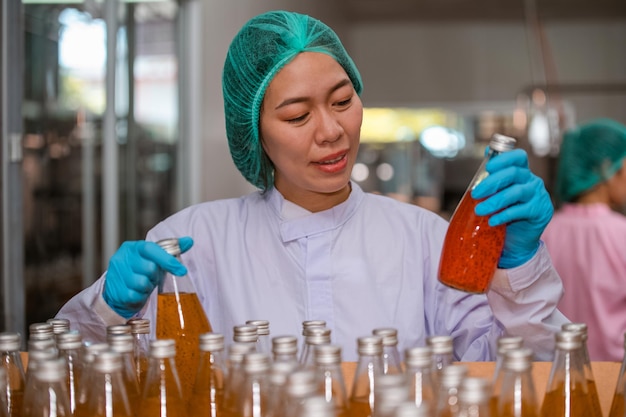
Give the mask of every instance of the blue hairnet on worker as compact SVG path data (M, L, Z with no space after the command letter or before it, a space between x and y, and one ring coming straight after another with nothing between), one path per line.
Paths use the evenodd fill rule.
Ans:
M477 214L487 216L492 225L505 224L508 235L488 294L468 294L443 285L437 279L438 264L448 224L442 217L421 207L365 192L350 178L357 156L363 112L361 97L362 83L358 70L334 31L317 18L288 11L270 11L251 18L236 34L224 59L223 86L226 132L234 164L257 190L239 198L209 201L188 207L158 223L143 240L124 242L99 280L67 303L57 315L68 319L90 339L102 339L106 325L144 316L154 322L157 305L155 290L159 269L189 276L214 330L231 340L233 327L250 319L268 319L272 334L291 334L300 338L303 320L323 320L331 331L332 342L341 346L344 361L357 360L356 338L370 334L374 328L390 326L398 330L399 350L424 344L429 335L450 335L454 341L454 357L458 360L494 360L496 340L505 333L522 336L539 359L551 359L555 333L566 320L555 307L563 292L561 283L540 237L553 212L551 201L542 181L529 170L526 152L517 149L493 158L488 165L490 175L473 190L474 197L483 201L476 208ZM180 237L181 263L160 249L154 242L167 237Z

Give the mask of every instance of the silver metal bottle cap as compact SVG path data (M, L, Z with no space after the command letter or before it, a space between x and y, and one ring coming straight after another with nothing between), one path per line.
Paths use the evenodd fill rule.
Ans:
M250 352L245 354L243 360L243 367L244 371L248 374L252 374L267 373L270 368L270 358L268 354L256 352Z
M398 343L398 339L397 337L398 333L397 329L393 328L378 328L373 330L373 335L381 336L383 339L383 346L396 346Z
M57 318L47 319L47 323L51 324L53 329L53 333L56 335L63 333L70 330L70 321L67 319Z
M340 365L342 360L341 350L341 346L337 345L325 344L320 345L316 345L314 348L314 357L316 365Z
M494 150L500 152L505 152L514 149L516 142L515 138L496 133L493 134L489 143L489 147Z
M423 346L410 348L405 350L405 361L408 367L416 367L422 368L427 367L431 367L433 362L432 353L432 349L428 347L424 347Z
M150 322L148 319L140 318L132 318L127 321L127 325L131 326L131 334L150 334Z
M331 343L331 329L323 327L314 327L307 328L305 333L305 344L312 345L316 345L327 344Z
M199 336L199 350L206 352L220 351L224 349L224 335L217 333L204 333Z
M284 355L297 354L298 349L297 344L298 341L296 336L284 335L286 336L277 336L272 338L272 353L275 355Z
M257 327L257 332L259 336L265 335L269 335L270 333L270 324L268 320L248 320L245 324L252 325L253 325Z
M168 239L163 239L156 242L160 247L164 249L167 253L173 256L177 256L181 254L181 252L178 239L176 238L166 238Z
M131 326L127 324L120 324L118 325L113 325L107 326L106 333L107 333L107 337L111 335L124 334L131 334Z
M431 336L426 339L427 346L432 349L433 354L437 355L444 354L449 354L453 352L453 339L451 336L441 335L437 335L435 336Z
M359 355L382 355L383 351L382 337L373 335L371 336L358 337L357 342L357 350Z
M104 351L95 356L93 367L94 370L101 373L107 373L116 372L121 370L123 365L122 358L121 354L117 352L113 351Z
M175 357L176 353L176 347L175 340L171 339L158 339L150 341L150 351L149 356L153 358L171 358Z
M132 335L128 334L115 334L113 335L109 335L107 338L108 343L111 350L120 353L132 353L134 350L134 339Z
M228 346L228 358L231 363L242 363L244 355L251 352L255 351L255 345L248 343L234 342Z
M21 336L19 333L11 332L0 333L0 351L19 351L21 344Z
M67 375L67 365L65 359L61 358L57 358L55 359L43 360L38 363L36 369L34 370L34 374L37 379L41 381L50 383L55 382L64 382Z
M258 330L256 326L252 325L238 325L233 328L234 332L233 337L234 342L249 343L255 343L258 339Z
M46 323L34 323L29 326L29 340L54 339L54 333L52 324Z
M302 334L303 336L306 335L306 329L310 327L325 327L326 325L326 321L322 320L307 320L302 322L303 329Z
M57 345L58 349L64 350L68 350L79 349L82 347L82 336L79 331L73 330L63 333L57 335Z
M491 396L491 384L486 378L472 377L465 377L461 383L459 388L458 395L459 401L468 404L483 404L488 403Z
M510 349L504 353L502 366L506 369L514 371L520 372L524 371L528 369L532 366L533 355L533 351L528 348L517 348L515 349Z

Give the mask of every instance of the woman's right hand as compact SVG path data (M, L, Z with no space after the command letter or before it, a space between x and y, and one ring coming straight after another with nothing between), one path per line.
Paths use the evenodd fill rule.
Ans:
M125 241L111 258L105 279L103 297L106 303L117 313L123 317L128 319L142 309L160 279L162 272L167 271L177 276L184 276L188 270L173 256L168 253L153 241ZM193 244L193 240L189 237L179 238L181 253L187 251Z

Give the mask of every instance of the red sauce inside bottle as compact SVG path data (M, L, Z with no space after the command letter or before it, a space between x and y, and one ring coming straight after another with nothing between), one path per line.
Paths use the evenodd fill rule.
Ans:
M445 238L439 266L439 280L449 286L464 291L474 293L483 293L487 291L496 268L504 243L506 225L502 225L494 227L488 225L489 216L477 216L474 211L475 207L481 200L472 199L469 190L463 197L453 215Z

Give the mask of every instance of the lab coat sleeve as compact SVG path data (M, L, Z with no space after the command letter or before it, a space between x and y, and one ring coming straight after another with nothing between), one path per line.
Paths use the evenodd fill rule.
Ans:
M81 334L84 341L88 341L94 343L106 341L106 329L108 325L123 324L127 321L125 318L119 315L107 305L102 295L106 272L93 284L80 292L67 302L57 313L56 318L62 318L70 320L71 329L78 330Z
M522 336L526 347L533 349L536 360L552 361L555 339L555 334L568 319L557 309L557 305L563 294L563 287L560 277L553 266L545 245L541 243L539 250L533 258L524 264L515 268L504 270L499 269L494 276L487 298L494 316L506 329L506 334Z

